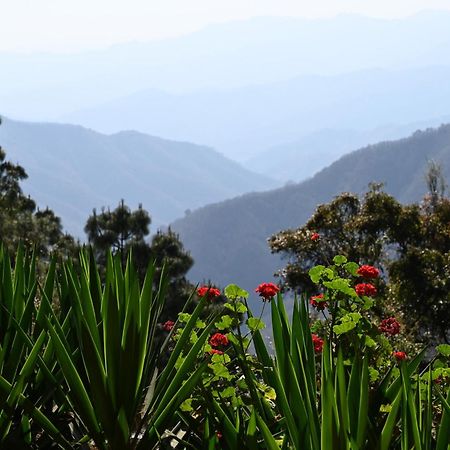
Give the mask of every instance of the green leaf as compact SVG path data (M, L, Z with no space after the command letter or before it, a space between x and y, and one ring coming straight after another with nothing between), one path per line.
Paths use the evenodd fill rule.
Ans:
M233 397L236 393L236 391L234 387L230 386L226 388L220 393L220 396L223 398L228 398Z
M239 302L231 303L225 303L224 306L225 307L230 310L236 313L240 313L238 314L244 313L247 311L247 307L242 303L238 301Z
M243 298L247 299L249 297L249 293L241 288L235 284L231 284L226 287L224 292L226 297L231 300L234 300L239 298Z
M344 269L349 273L354 276L357 276L357 270L359 269L359 265L357 263L353 262L348 262L344 265Z
M192 333L191 331L191 334L189 338L189 341L191 344L195 344L197 342L198 338L198 337L197 333L193 331Z
M193 411L192 403L193 399L192 398L188 398L190 399L187 399L183 402L181 403L180 407L181 411L188 412Z
M250 317L247 321L247 324L250 330L253 331L260 330L264 328L265 328L265 323L260 319L254 317Z
M179 313L178 316L178 321L183 323L187 323L191 317L191 314L187 313Z
M392 411L392 405L390 404L382 404L380 407L380 412L384 413L388 413Z
M347 262L347 258L345 256L341 255L336 255L333 259L334 264L338 265L342 265L346 263Z
M321 265L317 265L309 270L309 275L313 283L317 284L319 283L323 273L325 269L325 266Z
M229 355L225 353L221 355L219 354L213 354L211 358L211 361L214 363L220 363L225 364L231 361L231 359Z
M354 296L356 295L354 289L350 287L349 282L349 280L344 278L337 278L330 281L324 282L324 286L325 286L330 289L338 291L350 296Z
M436 347L437 352L446 357L449 357L450 355L450 345L448 344L441 344Z
M215 377L219 377L227 379L232 379L233 376L229 373L229 371L225 365L220 363L215 363L209 365L213 372Z
M376 346L376 341L371 338L370 336L366 335L364 339L366 347L372 348Z
M356 313L350 313L342 317L342 322L344 322L353 321L357 323L362 317L363 316L359 313L355 312Z
M376 301L372 298L365 296L362 298L363 304L363 308L364 310L368 310L372 308L375 302Z
M227 315L223 315L221 318L221 320L215 323L215 327L220 330L223 330L231 328L234 320L231 316Z
M206 327L206 323L200 319L196 321L195 327L199 329L202 329Z
M266 385L260 385L259 388L263 393L265 398L269 400L275 400L276 398L276 392L274 388L270 386Z
M346 333L350 331L356 327L356 323L351 321L349 322L345 322L339 325L337 325L333 326L333 331L338 335L340 335Z

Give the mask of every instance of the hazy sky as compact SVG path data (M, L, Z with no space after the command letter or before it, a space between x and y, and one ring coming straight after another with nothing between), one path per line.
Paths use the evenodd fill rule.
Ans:
M35 50L54 51L73 51L106 47L112 44L135 40L144 41L178 35L199 29L211 23L227 21L265 15L276 16L327 17L342 13L357 13L371 16L391 18L409 15L424 9L443 9L450 10L450 0L220 0L36 0L0 0L0 51L31 51Z

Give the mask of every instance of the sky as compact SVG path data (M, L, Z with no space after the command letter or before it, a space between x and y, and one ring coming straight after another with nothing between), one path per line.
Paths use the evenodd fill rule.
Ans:
M423 10L450 10L450 0L236 0L45 0L0 0L0 51L15 52L47 51L52 52L74 52L108 47L115 44L133 41L146 41L177 36L198 30L210 24L235 20L243 20L258 16L283 16L313 18L333 16L344 13L354 13L375 17L392 18L408 16Z

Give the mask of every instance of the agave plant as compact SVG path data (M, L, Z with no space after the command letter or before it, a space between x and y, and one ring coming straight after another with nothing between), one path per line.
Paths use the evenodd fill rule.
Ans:
M47 365L44 349L48 344L48 336L37 323L43 317L44 307L36 302L38 282L36 276L36 260L33 255L26 255L20 245L13 266L6 251L0 247L0 445L9 448L29 448L30 444L38 445L53 442L65 448L71 448L69 441L62 435L54 413L55 399L59 396L65 398L59 387L58 373L52 374L52 367ZM51 298L56 265L52 262L43 283L43 290Z
M142 288L130 257L124 272L120 260L109 255L106 270L105 281L103 285L92 255L86 252L81 255L81 268L78 274L70 263L65 264L60 281L61 310L66 314L56 314L50 309L45 325L68 388L67 397L85 434L81 442L91 439L99 449L130 449L151 448L157 445L166 429L174 425L175 411L197 383L207 363L193 369L197 357L208 335L212 325L207 326L193 345L188 345L190 334L205 304L205 298L200 302L185 326L165 365L161 367L161 358L165 356L170 337L162 343L156 339L159 318L163 305L167 282L163 274L158 287L154 287L154 266L150 264ZM72 331L64 326L71 322ZM182 363L175 365L182 355Z

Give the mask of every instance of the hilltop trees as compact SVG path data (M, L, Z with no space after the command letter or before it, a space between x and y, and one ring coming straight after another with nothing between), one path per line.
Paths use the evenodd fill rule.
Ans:
M132 212L122 199L117 208L113 210L103 208L99 215L94 208L92 215L87 220L85 228L89 243L93 246L97 260L101 265L105 265L105 258L107 250L111 249L114 254L118 253L121 257L122 263L124 266L128 252L132 248L137 267L142 267L147 266L150 256L150 250L144 239L149 233L149 227L151 220L148 212L139 205L138 209Z
M119 254L124 267L130 251L136 268L143 281L149 262L155 262L156 273L155 284L159 283L163 266L169 282L167 295L168 299L163 314L163 319L174 311L180 311L194 288L186 279L185 275L193 264L193 258L185 251L179 236L170 229L166 232L158 231L153 237L150 243L145 240L149 234L151 219L149 214L141 205L133 212L122 199L118 206L113 211L103 208L99 215L94 208L93 214L86 220L85 231L92 246L98 263L101 267L105 265L107 251L111 250L113 254Z
M421 204L403 205L382 190L380 185L373 185L361 200L353 194L343 193L328 204L320 205L310 219L303 227L293 230L285 230L272 236L269 241L272 252L283 254L289 258L287 265L279 272L287 287L310 295L315 292L308 275L308 269L317 264L327 264L335 254L342 254L361 264L371 264L379 267L384 275L380 287L385 302L379 304L379 314L399 307L402 313L403 320L418 337L426 341L450 340L450 199L443 197L442 180L433 165L428 175L430 193Z

